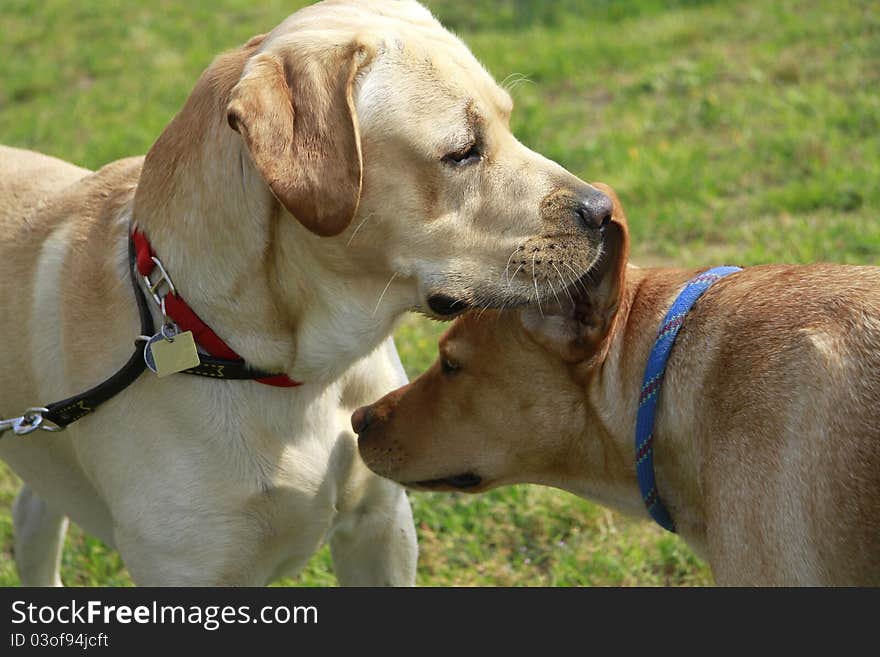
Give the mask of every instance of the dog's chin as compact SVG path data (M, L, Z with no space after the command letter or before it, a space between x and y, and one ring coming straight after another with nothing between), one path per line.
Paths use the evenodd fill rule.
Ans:
M424 294L422 302L413 309L435 320L448 321L472 309L483 310L515 309L531 305L541 305L543 309L552 308L554 303L561 304L563 299L570 299L577 296L580 290L586 289L593 285L591 275L599 260L601 249L592 249L589 261L579 262L576 268L567 263L565 278L557 268L555 277L545 272L537 278L533 276L526 282L519 280L504 281L500 284L484 281L475 281L451 276L435 281Z
M403 485L414 490L431 491L470 492L476 492L482 488L485 483L482 477L470 472L447 477L409 482L399 482Z

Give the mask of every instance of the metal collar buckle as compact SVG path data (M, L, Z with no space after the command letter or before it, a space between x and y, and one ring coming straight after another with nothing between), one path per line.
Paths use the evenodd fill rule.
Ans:
M28 408L20 417L5 419L0 419L0 435L11 429L15 435L28 435L38 429L51 432L63 431L64 427L48 423L42 415L49 412L47 408L43 407Z
M176 289L170 276L165 269L162 263L157 257L153 256L151 259L159 271L159 276L155 283L150 279L150 275L142 275L142 278L148 291L157 305L164 309L164 297L169 292L177 295ZM167 285L169 291L160 296L159 292L160 288L163 284Z

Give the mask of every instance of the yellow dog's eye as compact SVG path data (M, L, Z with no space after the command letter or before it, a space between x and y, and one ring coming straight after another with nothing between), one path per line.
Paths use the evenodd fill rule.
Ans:
M476 141L463 150L454 152L446 155L442 158L443 163L459 166L477 162L482 159L482 153Z
M447 358L441 358L441 369L444 374L451 374L460 370L460 365Z

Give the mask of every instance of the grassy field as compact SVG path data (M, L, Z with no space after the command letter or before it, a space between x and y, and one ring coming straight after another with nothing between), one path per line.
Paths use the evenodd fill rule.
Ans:
M547 2L516 0L436 0L427 3L445 24L462 35L498 80L513 80L514 130L524 142L588 180L602 180L615 186L628 210L636 262L698 264L826 261L879 264L880 258L880 8L874 1L824 1L574 0ZM185 99L199 73L216 54L272 27L304 2L232 0L184 4L170 0L97 0L90 2L4 0L0 24L0 142L44 151L89 167L146 150ZM419 585L704 585L712 576L679 539L643 522L630 520L556 490L519 486L476 497L412 494L421 550ZM119 585L131 583L117 554L75 529L70 532L61 574L68 585ZM397 332L399 350L411 376L417 374L433 359L441 326L409 317ZM19 482L0 464L0 585L15 585L9 509ZM336 583L326 548L297 579L282 584L323 585Z

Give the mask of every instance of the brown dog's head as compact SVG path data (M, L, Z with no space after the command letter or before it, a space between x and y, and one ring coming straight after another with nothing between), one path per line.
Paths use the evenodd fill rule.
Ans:
M458 319L441 340L439 358L425 374L373 404L357 410L352 417L352 426L359 435L359 450L365 462L376 473L413 487L426 489L481 491L495 486L521 482L558 484L568 469L572 442L581 439L589 418L585 411L583 382L601 364L608 350L624 288L629 238L625 218L613 190L599 183L595 184L614 200L613 219L602 229L601 257L579 284L557 307L540 310L530 308L516 313L469 313Z
M603 193L516 141L508 126L513 103L459 39L442 28L426 9L413 2L335 1L316 4L293 15L265 38L253 41L241 75L228 97L228 124L239 133L246 152L242 167L250 163L285 211L312 234L328 238L320 246L328 266L364 280L394 281L394 291L401 304L446 319L473 307L513 307L546 300L574 283L597 259L601 227L610 217L611 203Z

